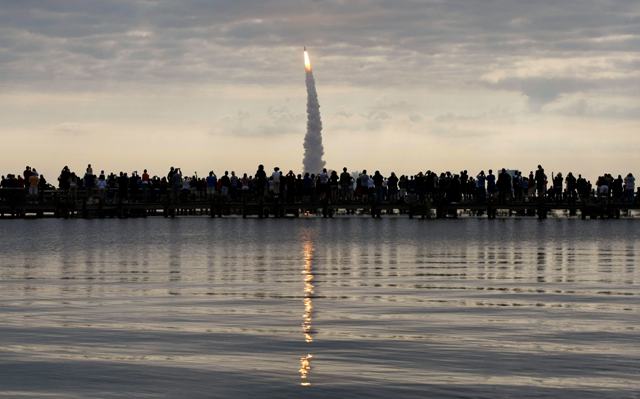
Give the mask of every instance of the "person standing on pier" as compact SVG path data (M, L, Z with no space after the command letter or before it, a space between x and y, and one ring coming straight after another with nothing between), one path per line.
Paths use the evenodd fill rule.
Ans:
M33 173L30 166L26 166L24 171L23 174L23 180L24 188L27 189L29 188L29 179Z
M340 199L343 201L350 201L352 196L353 189L352 188L352 183L353 179L351 175L347 172L347 168L343 166L343 170L340 176L339 182L340 186L340 194L341 192Z
M172 188L172 199L174 202L178 202L181 189L182 189L183 181L181 173L179 169L173 169L172 167L170 183Z
M61 190L66 191L69 189L69 185L70 171L67 165L62 170L58 178L58 185Z
M336 171L334 170L335 171L331 171L331 173L329 177L329 183L330 199L332 203L336 202L338 198L339 186L339 177Z
M577 181L572 172L569 172L566 177L565 180L566 189L567 193L567 199L570 201L575 201L576 195Z
M105 174L104 170L102 170L98 178L97 183L97 187L99 198L102 200L104 200L107 187L107 183Z
M260 164L254 176L256 185L255 186L256 194L259 200L260 199L264 198L265 193L265 189L267 185L267 178L266 173L262 164Z
M544 198L546 191L547 181L547 177L541 165L539 164L535 174L535 178L536 194L538 198Z
M215 190L217 183L217 178L214 173L213 171L210 171L206 179L207 189L207 196L209 200L213 199L213 197L215 194Z
M376 170L372 179L374 184L375 192L375 201L376 203L380 203L384 200L383 183L384 178L383 177L378 170Z
M485 173L483 170L477 175L476 180L476 190L478 202L483 203L486 201L486 178Z
M28 186L29 184L29 194L31 201L36 202L37 204L38 194L39 176L35 168L34 168L31 173L29 177Z
M489 196L489 198L494 198L495 195L497 191L496 181L496 177L493 173L492 169L489 169L487 177L486 175L487 187L487 192Z
M319 190L319 194L321 199L327 198L329 191L329 175L326 168L323 168L322 172L321 172L318 177L319 185L318 183Z
M562 200L562 190L564 179L562 173L559 172L554 178L552 172L553 192L553 196L556 201L559 202Z
M274 196L278 196L280 192L281 174L279 167L275 167L270 179L271 181L270 190Z
M625 197L627 202L629 203L633 203L634 198L635 184L635 178L632 173L629 173L625 178L624 184L625 186Z
M396 172L391 172L391 174L387 180L388 200L391 202L397 202L398 200L398 186L399 180L395 173Z
M624 192L624 182L621 175L617 175L619 176L612 182L611 186L613 197L615 201L619 201L623 200Z
M230 183L229 172L225 171L223 176L222 176L220 180L221 184L221 196L225 199L226 199L229 193Z
M512 185L512 179L510 175L505 171L507 170L503 168L498 176L497 186L499 194L499 202L503 204L507 202L507 201L511 199Z

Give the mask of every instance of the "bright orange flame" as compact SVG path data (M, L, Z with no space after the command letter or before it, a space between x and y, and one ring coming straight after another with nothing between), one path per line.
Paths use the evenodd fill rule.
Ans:
M304 54L304 59L305 67L305 71L310 72L312 68L311 69L311 64L309 56L307 51L305 49Z

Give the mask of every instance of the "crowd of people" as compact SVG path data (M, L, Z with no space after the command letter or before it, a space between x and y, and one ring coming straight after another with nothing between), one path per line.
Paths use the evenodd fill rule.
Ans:
M145 168L143 172L95 173L90 163L83 174L77 174L65 166L58 176L56 186L52 185L34 168L27 166L22 174L2 176L0 184L0 200L39 203L45 201L45 192L61 195L72 201L79 200L117 202L150 202L167 200L181 202L201 200L246 201L277 201L289 203L312 203L326 200L332 203L367 202L386 202L397 203L415 201L484 203L488 200L500 203L540 200L561 202L584 201L591 199L609 200L631 204L640 199L640 189L636 192L635 176L629 172L626 177L603 174L593 183L581 175L554 173L550 177L540 165L526 176L516 170L481 171L474 177L465 170L459 173L426 171L411 175L397 176L394 172L384 177L378 170L371 174L366 170L351 174L346 167L339 171L323 169L320 173L295 174L291 169L285 174L277 166L269 173L262 164L252 175L225 171L219 175L212 171L203 177L183 174L181 168L171 167L166 176L151 176Z

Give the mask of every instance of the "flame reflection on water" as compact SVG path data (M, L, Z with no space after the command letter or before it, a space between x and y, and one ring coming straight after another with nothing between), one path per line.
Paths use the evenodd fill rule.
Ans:
M313 266L313 243L309 237L305 236L303 245L304 267L302 271L304 284L304 293L303 297L304 309L302 327L305 342L309 344L313 343L313 332L312 328L313 308L314 281ZM310 386L311 384L309 380L311 371L311 360L313 357L310 353L300 358L300 370L301 386Z

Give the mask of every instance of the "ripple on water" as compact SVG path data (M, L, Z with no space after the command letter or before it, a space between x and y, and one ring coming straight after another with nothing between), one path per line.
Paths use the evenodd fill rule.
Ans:
M1 221L0 226L0 396L15 397L205 397L422 397L530 397L633 398L640 392L638 334L640 300L638 265L640 257L639 224L632 220L609 222L566 220L499 220L420 221L397 218L378 220L345 217L329 221L317 219L291 220L194 219Z

